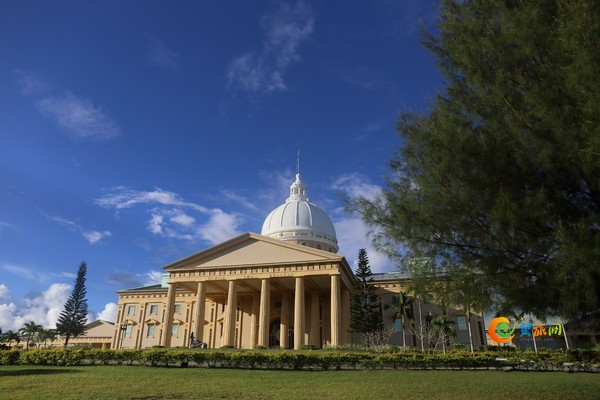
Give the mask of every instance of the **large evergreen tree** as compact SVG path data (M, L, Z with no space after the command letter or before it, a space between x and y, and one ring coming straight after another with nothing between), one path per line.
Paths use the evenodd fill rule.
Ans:
M377 228L376 244L391 254L404 257L427 257L443 268L445 274L458 275L464 267L485 281L484 285L498 293L497 301L508 309L519 309L540 315L555 314L570 316L592 312L600 307L600 50L600 2L592 0L540 0L536 1L442 0L440 8L439 32L425 36L425 44L436 56L445 78L445 90L435 98L427 114L402 113L397 126L404 147L390 161L392 172L382 195L375 201L361 199L355 205L363 214L366 222Z
M372 281L372 273L369 263L366 250L361 248L358 253L358 264L355 276L357 282L352 294L351 309L351 317L350 326L353 332L365 334L380 331L383 326L383 322L381 304L376 293L375 288L372 284L368 283Z
M64 347L66 347L70 338L79 336L83 333L87 318L88 308L87 304L85 283L86 279L87 266L86 262L82 262L79 267L74 287L70 296L65 304L64 308L59 317L56 326L56 332L65 337Z

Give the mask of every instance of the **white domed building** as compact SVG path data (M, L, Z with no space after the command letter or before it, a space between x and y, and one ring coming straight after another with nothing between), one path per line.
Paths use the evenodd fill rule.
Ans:
M347 260L336 252L339 250L335 227L327 214L308 199L307 190L298 173L290 188L289 197L265 218L260 235L248 232L164 266L163 283L118 291L118 308L111 348L115 349L128 348L148 348L158 345L168 347L189 346L192 339L206 344L209 348L232 347L239 348L274 347L299 349L306 345L317 347L351 344L354 338L350 331L350 301L355 278ZM405 274L394 272L373 274L373 283L382 302L389 303L394 295L405 289L409 279ZM382 310L386 327L402 333L401 321L393 318L393 310ZM459 331L464 324L464 316L458 316L459 338L464 339L466 332ZM394 335L391 342L399 345L402 335ZM423 304L423 312L433 311L432 306ZM409 345L418 346L415 337ZM481 341L477 345L484 343L479 323Z
M307 195L307 189L300 179L300 174L296 174L296 179L290 187L290 195L283 204L272 211L266 218L262 227L261 234L268 237L334 253L339 249L334 226L327 214L322 209L311 203Z

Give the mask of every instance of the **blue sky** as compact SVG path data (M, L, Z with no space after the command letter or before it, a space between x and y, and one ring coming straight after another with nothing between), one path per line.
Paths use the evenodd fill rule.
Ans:
M336 226L341 252L353 264L359 247L371 248L359 217L344 213L342 196L375 195L383 183L387 160L401 144L394 130L398 111L426 111L430 100L442 86L434 57L421 46L421 25L432 31L437 17L435 1L262 1L188 2L106 1L100 2L4 0L0 7L0 329L16 329L29 319L52 327L70 291L79 262L87 260L90 318L110 319L115 310L116 290L157 282L163 265L246 231L259 232L265 216L286 198L295 173L296 151L301 151L301 173L312 201L327 211ZM394 270L394 264L372 250L368 253L373 271Z

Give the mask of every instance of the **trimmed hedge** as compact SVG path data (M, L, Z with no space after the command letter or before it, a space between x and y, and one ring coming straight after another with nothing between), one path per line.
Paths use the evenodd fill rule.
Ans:
M364 352L333 350L304 351L272 350L217 350L195 349L167 349L161 348L141 350L137 349L123 350L79 349L60 348L56 349L0 350L0 365L118 365L173 366L203 366L211 368L223 368L312 370L371 369L493 369L503 368L525 370L566 371L600 371L600 350L576 350L564 352L541 351L537 354L530 352L483 352L451 351L446 354L406 351L376 354Z

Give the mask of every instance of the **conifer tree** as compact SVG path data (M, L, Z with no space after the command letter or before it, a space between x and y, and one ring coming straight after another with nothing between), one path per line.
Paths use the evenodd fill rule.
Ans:
M85 283L86 279L87 265L85 261L80 264L77 274L74 287L70 296L65 304L64 308L59 317L56 326L57 333L65 337L64 347L66 347L70 338L79 336L83 333L87 318L88 308L87 304Z
M425 46L433 52L445 77L443 90L432 102L431 110L424 113L405 112L400 115L398 129L403 147L391 160L387 184L381 196L374 201L362 199L354 204L367 223L380 233L374 238L381 249L406 260L423 257L431 260L452 279L466 280L461 271L481 277L482 285L494 292L500 308L531 312L540 316L557 314L568 318L589 315L600 307L600 125L600 2L589 0L509 1L474 0L470 1L442 0L437 34L425 36Z
M358 264L355 276L357 282L352 295L351 310L351 321L350 326L353 332L360 333L368 333L380 331L383 326L383 321L381 304L376 293L375 288L372 284L368 284L372 281L372 274L369 263L366 250L364 248L359 250L358 255Z

